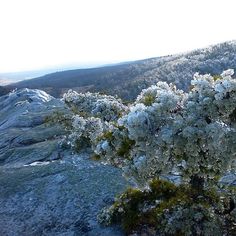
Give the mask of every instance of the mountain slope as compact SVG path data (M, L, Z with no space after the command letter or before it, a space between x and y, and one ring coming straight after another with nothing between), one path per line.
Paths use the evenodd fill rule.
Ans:
M104 206L109 206L114 201L114 197L121 193L131 184L124 179L120 170L109 165L105 165L98 161L92 160L92 153L88 150L75 154L59 145L67 132L59 123L48 123L45 118L57 111L66 113L70 112L62 101L54 98L40 90L20 89L0 98L0 204L0 235L9 236L15 235L26 236L31 235L35 236L42 235L54 236L58 235L71 236L123 236L124 234L120 228L115 226L109 227L104 227L97 222L97 215ZM221 180L221 184L236 186L236 174L228 173ZM177 175L161 176L176 183L179 179Z
M126 100L133 100L139 94L141 90L159 81L165 81L174 83L179 88L186 90L189 89L190 81L194 73L198 72L203 73L219 74L224 70L230 68L236 69L236 42L232 41L209 47L210 48L196 50L188 53L176 55L149 59L137 61L116 65L97 68L72 70L54 73L30 80L18 82L7 87L8 88L24 88L24 87L41 89L56 97L60 97L64 92L71 88L77 91L82 92L90 91L93 92L102 92L113 95L117 95Z
M0 97L0 185L0 235L9 236L17 235L26 236L31 235L35 236L40 235L89 235L120 236L124 235L118 227L103 228L96 220L97 215L103 206L110 204L113 200L114 196L123 191L128 185L127 181L121 176L121 171L110 166L105 166L98 162L91 160L89 153L81 153L77 155L73 155L69 150L61 148L59 144L66 132L60 124L45 123L45 119L56 111L69 112L62 101L54 98L39 90L22 89Z

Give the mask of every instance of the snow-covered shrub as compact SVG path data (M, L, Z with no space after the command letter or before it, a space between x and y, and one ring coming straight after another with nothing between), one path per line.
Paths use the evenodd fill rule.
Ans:
M123 115L127 111L127 107L122 104L121 100L117 99L112 96L102 95L98 93L78 93L74 91L70 90L63 96L64 103L65 101L73 115L72 118L72 124L71 134L67 137L66 141L70 146L76 150L80 150L84 146L88 146L92 147L97 155L99 155L102 148L108 150L108 144L106 148L106 142L102 142L101 136L105 136L103 134L107 132L111 132L114 128L113 123L116 123L117 119Z
M165 157L169 151L168 146L172 144L172 127L173 121L177 120L179 115L179 111L182 107L183 103L184 95L182 91L176 89L173 85L169 85L164 82L160 82L156 85L144 90L138 97L134 105L130 107L130 112L126 115L119 119L118 123L128 129L128 135L130 139L135 141L135 146L132 152L132 157L129 161L129 164L124 168L125 174L136 178L138 182L145 184L146 181L155 177L165 170L172 169L173 164L170 158ZM150 101L147 97L152 97L152 103L145 105L147 100ZM166 148L166 152L162 152L159 146Z
M94 152L101 157L101 158L104 162L121 168L127 165L127 161L130 159L131 155L132 148L134 147L135 141L130 139L128 136L128 132L126 128L123 127L116 124L110 124L109 129L106 129L101 136L97 138L94 147Z
M72 119L72 132L69 138L72 146L76 146L84 138L88 141L94 152L102 161L122 168L126 176L135 182L140 189L124 195L110 209L104 209L99 219L108 223L117 222L124 223L124 219L134 219L127 226L133 233L141 225L145 224L149 227L154 227L154 235L207 235L221 235L227 231L227 223L232 229L235 219L234 215L235 209L235 199L232 194L225 195L217 185L219 178L227 172L233 170L233 164L236 159L236 80L232 78L233 70L226 70L219 76L204 75L194 74L191 90L187 93L177 89L174 85L161 82L142 91L132 106L127 107L114 97L91 93L81 94L71 91L64 95L64 100L75 114ZM182 181L181 186L169 185L165 182L149 185L148 182L159 177L163 174L170 174L175 173L181 176ZM225 202L234 202L233 204L222 204L223 198ZM231 220L227 221L229 215Z
M218 179L225 173L233 170L233 163L236 158L236 80L232 78L233 71L229 70L222 73L217 79L209 75L203 75L195 74L192 84L192 89L187 93L177 90L175 86L160 82L156 85L142 91L126 115L119 119L118 124L126 128L129 139L135 141L123 168L125 175L135 180L142 187L139 191L140 196L150 189L147 183L161 174L176 172L182 176L182 185L189 191L185 200L178 199L173 205L166 205L159 215L155 212L150 216L151 223L147 223L150 227L156 224L161 224L161 228L157 227L154 235L178 235L224 235L226 229L227 220L226 208L220 200L233 201L231 196L223 196L221 189L217 190L217 202L213 201L212 196L204 197L216 191ZM142 208L143 199L131 194L130 198L121 200L121 205L133 200L138 207L131 210L117 208L117 202L109 209L104 210L100 219L104 219L108 222L122 221L134 213L138 224L131 228L135 231L135 227L145 224L145 221L139 221L141 216L145 216L145 207L159 209L158 205L146 201ZM166 193L162 192L161 199L156 198L157 202L161 201L165 204ZM234 211L235 203L233 203L228 212ZM172 204L174 199L170 198ZM234 216L231 220L235 222ZM232 228L232 223L228 228ZM193 197L190 193L194 193Z
M86 119L78 115L73 116L72 128L73 126L73 131L68 137L71 147L76 148L74 149L79 150L84 146L91 146L95 139L102 134L104 127L103 122L102 124L101 119L92 117L90 117Z
M102 95L98 93L89 93L91 92L83 93L78 93L74 91L70 90L65 94L64 93L63 99L68 106L76 113L84 117L94 117L99 118L104 121L115 121L120 117L121 117L126 110L128 110L126 106L122 104L121 100L114 98L116 97L106 95Z
M212 76L208 75L200 75L196 74L192 82L193 88L188 94L178 90L172 85L161 82L143 91L134 104L130 109L129 113L120 119L119 123L127 128L130 139L135 141L135 146L133 150L133 154L125 171L128 175L137 177L137 180L147 180L157 176L158 174L169 171L177 171L183 176L185 180L192 184L201 182L203 187L209 185L211 180L217 180L219 176L231 169L232 160L235 160L236 146L235 114L236 106L236 81L231 78L232 70L221 73L222 79L214 80ZM147 96L153 98L147 100L152 102L145 105Z

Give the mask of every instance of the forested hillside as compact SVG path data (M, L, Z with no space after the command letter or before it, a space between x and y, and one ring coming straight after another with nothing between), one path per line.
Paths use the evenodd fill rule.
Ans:
M65 92L71 88L76 91L81 92L91 91L92 92L100 92L118 96L126 100L132 100L140 93L142 89L154 84L159 81L173 82L177 87L186 91L189 87L191 79L194 73L198 72L202 74L208 73L215 74L219 74L224 70L229 68L236 69L236 42L232 41L210 47L209 48L196 50L188 53L170 56L148 59L121 64L97 68L72 70L53 73L37 78L16 83L7 87L11 89L16 88L24 88L24 87L41 89L56 97L60 97Z

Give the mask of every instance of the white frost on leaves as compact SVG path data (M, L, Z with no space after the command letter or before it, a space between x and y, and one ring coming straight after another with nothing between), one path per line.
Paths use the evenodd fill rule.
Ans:
M81 94L71 91L64 95L64 101L75 109L79 115L74 117L73 125L74 129L74 137L85 136L90 138L94 152L102 157L105 162L119 166L124 169L125 175L144 183L148 180L163 173L174 171L181 173L187 181L191 176L198 175L206 179L211 179L224 173L229 170L235 157L236 149L235 113L236 109L236 80L232 78L234 70L227 70L217 78L208 74L204 75L195 74L191 83L193 88L187 93L176 89L175 85L159 82L155 85L143 90L136 100L134 104L129 107L124 106L121 101L111 96L89 93Z
M221 74L221 78L216 80L209 74L205 75L195 74L192 83L193 89L188 93L184 93L175 89L173 85L170 86L163 82L144 90L138 97L134 105L130 107L130 112L119 120L119 124L127 127L129 138L135 140L135 146L131 153L131 158L125 168L126 175L134 176L138 179L142 178L146 180L163 171L172 171L175 167L181 167L177 170L187 178L194 175L199 175L205 178L213 178L217 175L225 173L230 167L233 159L235 159L235 143L236 139L235 134L235 129L231 127L232 115L236 108L236 80L230 77L233 73L232 69ZM138 162L139 158L145 156L145 162ZM182 164L184 160L185 165Z
M112 96L104 95L102 95L98 93L89 93L91 92L83 93L78 93L74 91L70 90L65 94L64 93L63 99L69 106L74 108L77 112L77 113L81 113L84 115L96 117L100 118L105 121L111 121L116 120L120 117L121 117L123 113L127 111L127 106L123 105L121 101Z

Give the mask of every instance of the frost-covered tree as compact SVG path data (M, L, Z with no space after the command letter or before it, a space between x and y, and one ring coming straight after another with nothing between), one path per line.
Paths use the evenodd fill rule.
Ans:
M118 121L119 125L124 126L127 130L128 138L134 141L134 145L123 167L126 176L134 178L139 185L146 187L141 192L125 192L110 209L104 210L100 216L100 220L116 222L120 220L126 230L139 227L140 223L154 227L155 235L223 235L230 227L227 223L224 207L228 208L230 213L235 211L233 200L222 195L221 191L216 188L218 179L228 171L232 170L236 155L236 80L232 78L233 70L227 70L217 77L195 74L192 84L192 89L187 93L177 90L175 86L160 82L156 85L142 91L134 104L130 107L130 111ZM149 182L163 174L176 172L182 176L182 184L178 187L173 187L164 182L158 182L157 189L151 188ZM222 199L228 202L223 204ZM235 222L235 217L230 219ZM128 218L133 219L128 222Z
M229 70L222 73L218 80L209 75L195 75L192 81L192 90L188 93L176 90L175 86L160 82L156 85L144 90L138 97L134 105L130 108L130 112L119 120L119 123L126 127L128 131L129 138L135 141L135 145L133 155L130 159L129 165L126 171L128 174L137 176L137 179L144 180L150 179L161 173L168 171L177 171L183 175L184 181L187 181L196 187L201 188L210 184L210 180L217 180L217 178L230 169L232 163L235 159L236 151L236 134L235 125L236 103L236 81L231 78L233 71Z
M71 139L76 140L82 136L90 140L92 149L104 162L118 166L122 168L126 176L133 180L140 189L129 190L119 197L111 208L103 210L99 218L101 222L120 222L128 232L140 231L140 225L145 225L153 230L149 235L222 235L229 232L227 228L231 228L235 220L235 209L232 195L226 191L220 190L217 185L219 178L229 171L233 170L236 157L236 80L232 78L233 70L226 70L219 76L203 75L195 74L191 84L191 89L188 93L177 89L174 85L163 82L159 82L155 85L143 90L132 106L127 107L113 97L90 93L80 94L70 91L63 98L75 113L73 119ZM177 186L159 179L162 174L170 174L177 173L182 177L181 185Z

